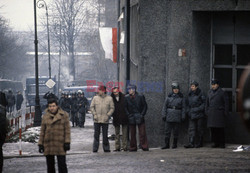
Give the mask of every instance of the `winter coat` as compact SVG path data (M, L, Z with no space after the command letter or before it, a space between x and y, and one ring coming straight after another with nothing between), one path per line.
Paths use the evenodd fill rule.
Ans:
M185 100L182 93L174 94L173 92L168 95L168 96L165 100L163 107L162 114L163 118L167 119L166 120L166 122L176 122L180 123L181 121L185 119Z
M57 114L55 115L51 114L46 108L45 114L43 115L41 127L39 140L38 145L43 145L44 147L44 155L65 155L66 153L64 149L64 145L65 143L69 143L71 142L70 135L70 126L68 113L59 108Z
M16 99L16 106L19 107L22 105L23 101L23 95L21 94L17 94Z
M72 98L71 101L71 113L74 113L72 114L77 113L78 109L78 101L76 97L74 98Z
M130 96L129 94L125 96L125 111L129 119L129 124L133 125L136 124L140 124L144 122L144 116L146 115L147 109L147 104L144 95L139 94L136 92L134 96Z
M194 91L190 91L188 95L187 104L187 109L188 115L191 120L203 118L205 114L205 103L206 101L205 96L204 96L199 88L198 88Z
M3 92L0 92L0 144L3 144L4 143L7 131L6 111L6 107L7 103L5 95Z
M208 116L207 123L208 127L216 127L221 128L225 127L225 117L228 115L229 107L228 97L226 93L220 87L215 91L212 90L212 89L208 91L208 95L206 101L206 106L205 111L206 109L206 115Z
M78 100L78 109L79 113L84 114L87 112L88 107L89 103L86 97L79 97Z
M8 104L8 106L14 106L15 104L15 96L11 93L13 92L8 92L7 96L6 97Z
M99 96L99 95L93 97L90 107L90 109L93 115L94 123L102 123L107 124L109 123L109 119L114 111L114 105L112 97L108 95L104 94L103 96Z
M115 109L112 115L113 119L113 124L114 126L118 126L122 124L128 124L128 116L126 115L125 108L125 95L123 93L119 92L119 100L117 101L116 97L112 92L111 96L113 99L114 104L115 108Z
M71 106L71 102L70 98L64 98L61 103L61 108L65 111L69 113L70 111Z

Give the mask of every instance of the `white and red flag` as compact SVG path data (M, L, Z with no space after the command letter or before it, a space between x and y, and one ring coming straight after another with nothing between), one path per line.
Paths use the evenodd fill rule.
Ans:
M99 30L100 38L102 46L105 52L105 58L107 59L111 59L115 64L117 61L117 28L105 27L100 27Z

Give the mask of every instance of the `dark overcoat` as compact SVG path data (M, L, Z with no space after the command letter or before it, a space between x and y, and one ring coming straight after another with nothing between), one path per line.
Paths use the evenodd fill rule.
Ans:
M221 128L225 127L225 117L228 115L229 105L227 93L225 92L219 87L217 90L209 90L208 93L206 101L206 107L205 109L207 117L207 126L210 127Z
M194 91L190 91L188 95L187 104L187 109L188 115L191 120L203 118L205 115L205 107L206 99L204 95L200 89L198 88Z
M7 131L6 113L6 109L7 103L6 97L4 93L0 91L0 110L1 108L0 113L0 144L2 145L4 143Z
M128 124L128 116L126 115L125 108L125 95L123 93L119 92L119 100L117 101L116 97L112 92L111 97L113 98L114 106L115 104L115 109L112 115L113 119L113 124L114 126L118 126L122 124L124 125Z
M167 119L166 120L166 122L176 122L180 123L181 121L185 119L185 112L186 114L185 105L185 100L182 93L174 94L173 92L168 95L168 96L165 100L163 107L162 114L163 118Z
M129 119L129 124L133 125L136 124L140 124L144 122L144 116L146 115L147 109L147 104L144 95L140 94L139 94L136 92L134 96L129 95L129 94L125 96L125 111Z

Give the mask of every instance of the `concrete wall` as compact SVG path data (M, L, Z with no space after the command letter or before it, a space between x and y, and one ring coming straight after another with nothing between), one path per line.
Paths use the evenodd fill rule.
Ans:
M138 81L143 81L150 82L157 81L163 82L163 88L162 92L144 92L148 106L148 112L146 118L146 125L148 138L150 147L156 147L163 144L163 134L164 125L161 119L161 112L164 100L166 96L171 90L171 85L172 81L178 81L182 92L186 96L189 89L190 80L196 80L200 83L200 87L205 94L210 87L211 71L211 11L233 11L250 10L250 1L243 1L239 0L236 7L236 1L230 0L203 0L199 1L195 0L138 0L139 10L138 52L138 71L130 71L130 76L138 72ZM228 142L240 142L245 141L238 138L231 138L237 134L236 128L244 130L237 115L232 115L228 120L228 126L233 126L232 121L238 122L234 130L226 131L229 135ZM187 141L187 123L183 123L181 129L179 142L183 143ZM186 49L186 56L178 57L178 49ZM209 133L206 133L206 140L209 140ZM121 71L120 76L124 76Z

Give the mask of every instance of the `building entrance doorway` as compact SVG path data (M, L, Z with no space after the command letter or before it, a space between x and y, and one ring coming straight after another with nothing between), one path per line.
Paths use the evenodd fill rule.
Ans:
M230 112L237 112L239 107L237 99L239 96L238 91L239 93L238 85L241 75L247 65L250 61L250 19L249 21L250 12L216 12L212 14L211 28L212 30L211 40L212 38L212 77L218 79L222 88L228 93L230 104Z

